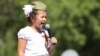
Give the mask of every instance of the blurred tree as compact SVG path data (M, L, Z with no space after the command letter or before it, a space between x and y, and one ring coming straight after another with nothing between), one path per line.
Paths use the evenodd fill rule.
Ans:
M76 50L80 53L80 56L96 56L94 55L98 56L100 55L99 52L95 52L95 50L96 50L100 51L100 49L98 48L93 48L97 46L99 46L100 47L99 41L100 37L100 32L99 28L100 28L99 22L100 16L100 1L96 0L51 0L49 1L45 0L46 4L47 2L48 7L48 11L49 17L48 17L52 26L53 29L52 29L54 33L58 40L58 46L57 44L56 49L54 53L57 53L52 56L60 56L60 55L65 49L72 48ZM99 44L94 44L97 43Z
M78 51L80 55L81 56L100 56L100 52L99 54L100 48L100 21L100 1L98 0L38 0L47 4L48 8L47 7L48 17L48 23L52 24L51 25L52 31L57 38L58 39L58 43L55 48L51 56L60 56L63 51L69 48L72 48ZM26 22L26 20L22 10L22 6L25 4L29 3L33 0L1 0L0 3L0 24L1 22L0 27L0 56L17 56L17 50L16 52L17 46L17 34L18 30L24 26L25 26Z
M100 49L97 47L100 46L99 42L100 36L100 28L99 30L100 26L99 24L100 14L100 1L96 0L57 0L53 1L55 0L51 1L52 0L48 1L48 4L47 2L49 9L48 7L50 22L52 26L53 30L53 31L58 39L58 43L57 48L55 52L56 54L53 56L60 56L61 52L68 48L72 48L77 50L78 52L79 50L80 56L98 56L100 55L98 51L97 53L96 50L100 51Z
M22 12L21 9L22 7L20 6L22 6L24 1L21 3L18 2L20 1L12 0L1 0L0 5L1 9L0 7L0 24L1 22L0 27L0 39L2 42L2 44L0 44L0 56L17 56L17 51L16 53L17 45L16 47L17 41L17 33L18 29L24 25L25 23L23 19L24 19L23 15L24 16L21 12ZM21 24L23 25L20 25Z

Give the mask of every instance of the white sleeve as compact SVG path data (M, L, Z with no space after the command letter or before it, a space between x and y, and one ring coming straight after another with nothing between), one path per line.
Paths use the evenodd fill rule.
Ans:
M27 36L26 32L22 29L18 32L18 38L26 39L27 41Z

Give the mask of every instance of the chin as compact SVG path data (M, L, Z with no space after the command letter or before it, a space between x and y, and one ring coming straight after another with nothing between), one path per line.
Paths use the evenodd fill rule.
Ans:
M44 27L42 25L38 27L41 29Z

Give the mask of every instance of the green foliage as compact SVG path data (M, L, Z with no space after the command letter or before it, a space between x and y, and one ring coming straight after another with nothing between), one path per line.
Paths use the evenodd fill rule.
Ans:
M52 24L51 25L52 31L57 39L58 39L58 43L55 48L51 56L60 56L63 51L70 48L77 50L79 52L80 56L100 56L99 51L100 51L99 47L100 47L100 15L100 1L98 0L38 0L47 4L48 8L47 7L48 17L48 23ZM23 5L31 2L33 0L1 0L0 5L1 8L0 9L0 41L3 43L1 44L0 45L0 56L17 56L17 33L19 29L26 25L26 21L25 17L23 13L22 7Z

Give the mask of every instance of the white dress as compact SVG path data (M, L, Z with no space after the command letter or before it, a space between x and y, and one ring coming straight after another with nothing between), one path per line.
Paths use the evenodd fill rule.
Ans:
M22 38L27 40L26 49L25 47L25 52L24 56L49 56L47 49L45 45L45 35L42 31L42 33L37 33L31 30L33 29L29 26L26 27L21 29L20 30L18 33L18 38Z

